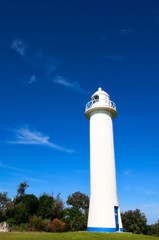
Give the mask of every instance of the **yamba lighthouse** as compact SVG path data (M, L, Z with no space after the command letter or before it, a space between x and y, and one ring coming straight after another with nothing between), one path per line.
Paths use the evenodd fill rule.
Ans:
M116 232L123 231L122 225L119 205L117 196L116 181L115 159L114 152L114 147L113 130L112 119L116 117L117 113L115 103L111 101L109 95L99 87L97 91L91 96L91 101L86 104L85 116L90 120L90 200L88 221L87 230L93 232Z

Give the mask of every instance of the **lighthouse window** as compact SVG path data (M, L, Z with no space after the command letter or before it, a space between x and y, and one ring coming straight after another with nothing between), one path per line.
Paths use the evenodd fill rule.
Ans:
M98 95L94 95L93 98L93 103L97 102L99 100L99 96Z

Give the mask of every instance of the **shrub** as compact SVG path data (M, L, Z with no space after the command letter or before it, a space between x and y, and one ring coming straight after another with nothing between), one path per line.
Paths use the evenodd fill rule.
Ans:
M132 232L136 234L145 234L147 229L147 225L146 224L147 220L143 212L142 214L139 209L137 209L133 211L131 210L129 210L121 214L123 226L125 232Z
M52 221L53 222L48 223L48 231L53 232L64 232L65 230L65 226L66 224L62 221L56 218Z
M24 230L24 232L29 231L29 229L28 224L21 223L23 224L15 225L17 224L12 224L11 227L11 231L23 232Z
M29 219L29 224L28 222L29 228L29 230L34 231L43 231L44 229L45 222L44 221L42 218L43 217L37 216L31 216Z

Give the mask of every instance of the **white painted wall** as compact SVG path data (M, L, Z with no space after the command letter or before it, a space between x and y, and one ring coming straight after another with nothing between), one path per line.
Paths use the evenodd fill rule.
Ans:
M112 229L116 228L114 210L114 206L119 206L117 197L116 182L115 162L114 151L113 127L112 124L112 115L107 106L104 110L103 105L103 97L104 95L102 90L102 97L98 102L93 104L89 110L89 116L87 115L90 119L90 186L90 201L88 223L88 228L103 228L107 229L112 228ZM120 215L120 210L118 210L119 218L119 227L122 228L122 225ZM99 109L101 101L102 109ZM108 98L108 93L104 97ZM98 89L100 93L101 93L101 90ZM94 94L98 94L98 90L97 92ZM107 98L107 102L110 100ZM98 108L95 106L98 105Z

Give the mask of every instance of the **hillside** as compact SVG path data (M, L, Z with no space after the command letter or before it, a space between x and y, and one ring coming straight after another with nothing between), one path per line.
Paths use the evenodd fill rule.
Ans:
M132 234L122 233L114 233L116 234L108 233L98 233L78 232L58 233L51 233L27 232L12 232L10 233L0 233L0 239L3 240L95 240L93 239L100 240L125 240L129 239L134 240L155 240L159 239L158 237L153 237L149 236Z

